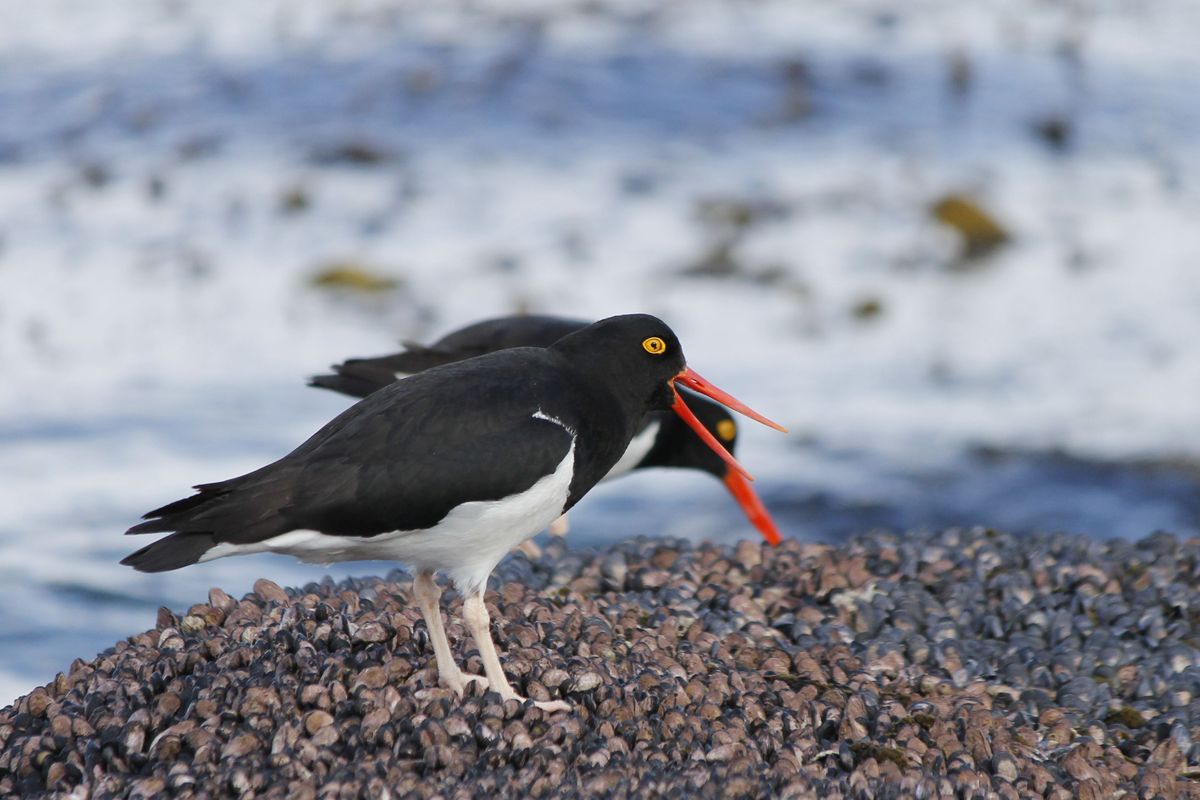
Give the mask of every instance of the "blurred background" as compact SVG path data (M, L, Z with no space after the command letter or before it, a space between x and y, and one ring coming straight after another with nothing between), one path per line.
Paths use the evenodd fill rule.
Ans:
M305 377L347 357L388 353L399 339L427 340L482 317L525 311L595 317L640 310L663 316L682 337L692 367L792 429L789 438L746 424L739 451L786 536L835 542L865 529L974 525L1137 538L1162 528L1188 537L1200 533L1200 48L1200 3L1127 0L543 0L107 0L0 0L0 432L0 704L152 622L160 604L183 610L216 584L237 596L262 575L291 586L333 575L386 573L387 563L315 568L268 556L223 560L164 575L137 575L116 561L139 544L120 535L143 511L187 494L189 485L238 475L286 453L350 401L303 385ZM601 486L573 514L572 546L586 547L641 534L729 540L757 536L719 484L707 475L659 472Z

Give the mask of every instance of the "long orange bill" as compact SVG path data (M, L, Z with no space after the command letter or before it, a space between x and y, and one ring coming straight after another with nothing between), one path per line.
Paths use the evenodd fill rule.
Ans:
M673 379L689 388L714 400L729 408L778 431L787 433L787 429L753 410L730 395L714 386L690 368L686 368Z
M748 482L739 474L733 471L728 471L722 481L741 507L749 520L761 533L768 543L773 546L777 546L782 540L780 533L762 502Z
M738 474L748 481L752 481L753 477L746 471L728 451L699 420L682 399L676 389L672 410L689 425L702 440Z
M777 430L786 432L786 429L750 408L727 393L719 389L698 375L695 371L685 367L672 381L683 385L722 404L727 407ZM753 477L743 468L729 452L697 418L684 402L676 389L672 408L696 433L705 443L735 471L747 480L752 481Z

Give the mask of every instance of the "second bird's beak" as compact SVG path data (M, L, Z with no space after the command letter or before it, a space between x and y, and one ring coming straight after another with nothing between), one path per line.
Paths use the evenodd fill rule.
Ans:
M711 384L692 369L686 368L672 379L672 389L676 382L752 419L782 432L786 432L786 429L750 408L729 394ZM676 389L672 410L690 426L703 441L737 473L747 481L754 479L699 420L682 399Z
M737 472L729 470L722 481L744 512L751 523L756 527L771 546L776 546L783 540L780 533L761 500L748 482Z

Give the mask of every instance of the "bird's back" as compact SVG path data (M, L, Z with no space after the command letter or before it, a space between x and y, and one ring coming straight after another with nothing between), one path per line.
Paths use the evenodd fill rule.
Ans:
M519 348L432 369L384 388L346 410L286 456L262 468L233 479L197 486L198 493L147 513L146 521L130 529L129 533L176 533L125 560L140 569L161 570L193 563L215 544L260 542L296 529L312 530L331 535L370 536L397 530L421 530L437 524L453 507L469 501L496 500L522 491L555 469L571 446L573 432L558 422L568 412L557 409L559 396L566 409L573 401L570 380L553 354L540 348ZM538 417L541 406L552 406Z
M450 333L429 345L406 342L404 351L379 357L351 359L334 366L333 374L317 375L310 379L311 385L358 397L365 397L402 377L413 375L435 367L506 349L521 347L547 347L568 334L587 326L586 321L548 316L529 315L504 317L481 321Z

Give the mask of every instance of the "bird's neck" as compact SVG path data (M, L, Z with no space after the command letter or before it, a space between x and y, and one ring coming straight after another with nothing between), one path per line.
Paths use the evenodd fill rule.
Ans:
M640 428L645 406L645 398L638 398L619 382L610 382L597 379L593 373L575 368L574 364L568 364L572 397L564 399L561 412L571 418L562 417L577 431L575 465L567 506L569 508L606 475L619 460Z

